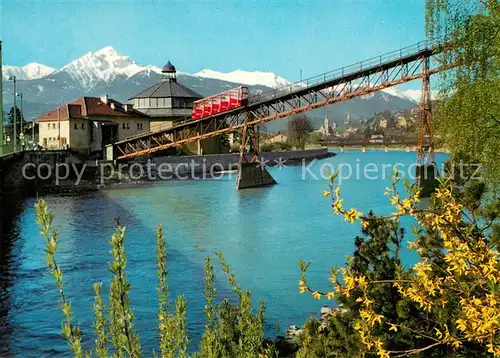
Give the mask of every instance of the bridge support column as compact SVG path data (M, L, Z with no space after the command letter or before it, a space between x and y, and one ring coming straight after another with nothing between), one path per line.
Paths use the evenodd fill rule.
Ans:
M266 169L264 161L259 161L259 150L258 137L253 126L247 126L246 123L242 130L239 163L236 185L238 190L243 189L260 187L274 185L276 182ZM249 141L250 145L250 149L249 154L252 154L252 158L249 162L245 154L246 146ZM245 122L248 122L248 111L245 114Z
M432 113L430 93L430 75L428 71L429 65L429 58L425 58L423 63L422 90L420 108L419 129L417 141L417 156L416 179L416 183L420 190L421 197L429 197L434 191L438 184L437 176L438 176L434 153ZM426 135L429 142L427 154L425 150L424 141Z

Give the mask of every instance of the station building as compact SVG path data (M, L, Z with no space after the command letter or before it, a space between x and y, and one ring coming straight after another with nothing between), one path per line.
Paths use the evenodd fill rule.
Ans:
M39 144L46 149L58 149L69 148L83 154L90 154L103 151L105 145L142 133L150 131L149 118L146 114L136 110L129 104L124 104L104 96L102 97L81 97L70 103L48 112L35 119L39 122Z
M175 66L169 61L162 67L162 78L160 82L146 89L129 99L130 101L137 110L147 115L150 119L150 128L152 132L166 129L183 122L192 120L193 103L198 100L203 98L202 95L186 87L177 81L177 72ZM199 141L185 145L181 148L185 153L196 154L213 154L220 153L222 149L219 138L211 138Z
M155 131L171 127L177 122L182 122L191 118L193 102L202 98L203 96L177 82L175 66L169 62L162 68L162 78L160 82L146 89L129 99L135 108L150 117L150 127L151 131Z

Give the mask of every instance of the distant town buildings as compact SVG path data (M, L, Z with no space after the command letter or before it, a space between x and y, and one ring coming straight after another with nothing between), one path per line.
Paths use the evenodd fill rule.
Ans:
M357 134L359 132L359 128L348 127L342 134L342 137L346 138L353 135Z
M329 125L328 115L326 112L323 125L317 131L325 137L332 135L335 133L337 127L335 122L332 123L332 126Z
M379 134L375 134L370 136L369 143L376 144L380 144L384 142L384 135Z
M70 103L48 112L35 119L39 122L39 144L45 148L52 149L70 148L79 152L89 154L95 152L102 152L105 145L150 130L149 119L147 115L134 109L131 104L123 104L106 96L100 97L82 97Z
M265 142L267 143L286 142L288 141L288 136L285 134L281 133L277 133L277 134L270 135L270 136L266 138Z

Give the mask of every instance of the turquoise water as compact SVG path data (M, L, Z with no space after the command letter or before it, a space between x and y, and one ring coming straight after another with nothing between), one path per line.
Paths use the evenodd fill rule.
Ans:
M149 186L115 189L78 197L45 197L56 218L55 223L61 230L58 258L67 282L66 293L72 304L76 319L84 330L86 346L93 337L91 326L93 315L91 309L93 301L92 283L101 280L109 282L110 275L106 262L110 260L108 239L113 231L115 217L127 228L126 249L128 256L128 273L132 286L132 298L137 330L141 333L143 352L150 352L156 345L156 291L155 228L157 224L164 224L168 253L169 282L173 295L182 294L187 298L189 331L194 348L204 327L203 304L203 270L205 257L221 250L243 288L251 289L255 300L264 299L267 305L266 316L268 335L273 334L276 321L283 329L292 324L301 324L312 314L317 314L324 303L298 293L297 282L300 276L297 260L313 261L308 277L312 285L324 289L328 284L328 267L345 262L345 256L352 253L354 239L360 232L359 226L347 224L341 217L331 215L331 201L320 194L327 184L323 178L314 179L307 171L304 180L302 166L269 169L279 184L274 187L236 191L234 174L220 180L159 182ZM0 352L24 357L39 356L64 356L69 351L60 335L61 313L57 310L58 294L45 266L44 245L35 222L34 199L23 203L14 226L7 234L0 275L0 313ZM415 162L415 153L372 151L365 152L347 151L332 158L316 162L309 167L317 176L321 166L347 163L361 168L360 176L342 182L345 207L353 206L365 212L371 209L380 214L391 212L383 192L392 173L391 164L400 163L407 167ZM386 179L369 180L362 175L362 169L369 162L380 169L385 165ZM221 296L230 296L228 284L217 266L217 288ZM438 164L443 163L447 155L437 155Z

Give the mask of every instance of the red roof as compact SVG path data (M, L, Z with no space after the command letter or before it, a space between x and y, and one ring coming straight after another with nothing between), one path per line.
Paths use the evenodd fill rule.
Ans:
M97 97L81 97L68 104L66 104L56 109L50 111L36 118L39 121L67 120L70 119L92 119L93 116L130 117L148 117L147 115L134 109L130 104L128 110L125 110L125 105L117 101L108 98L106 103Z

